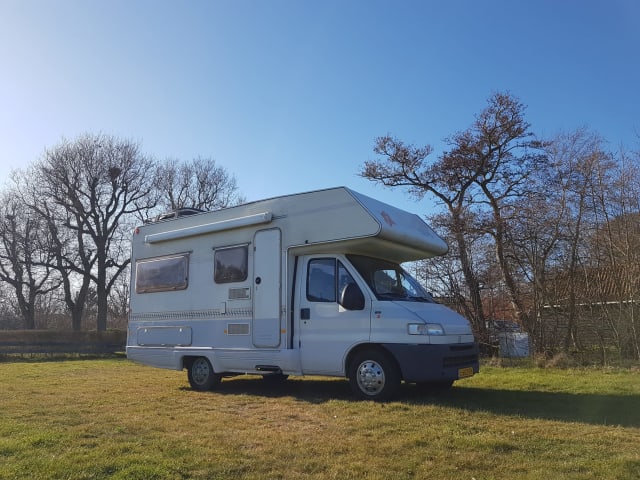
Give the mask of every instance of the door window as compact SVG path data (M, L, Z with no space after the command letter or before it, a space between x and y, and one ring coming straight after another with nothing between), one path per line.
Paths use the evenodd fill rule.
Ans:
M336 302L339 294L343 289L347 285L355 282L352 276L341 262L331 258L310 259L307 271L307 300L315 302Z
M309 261L307 281L307 300L315 302L336 302L336 287L335 264L335 259L328 259L314 259Z

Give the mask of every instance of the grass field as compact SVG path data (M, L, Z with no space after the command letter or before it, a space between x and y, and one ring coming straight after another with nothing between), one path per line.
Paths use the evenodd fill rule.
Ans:
M0 363L0 479L392 479L432 478L437 479L640 479L640 370L552 370L528 368L483 368L481 374L458 383L448 392L433 394L405 385L394 402L376 403L353 400L345 380L294 377L282 386L272 387L258 377L226 378L216 392L199 393L189 389L185 373L141 367L122 359Z

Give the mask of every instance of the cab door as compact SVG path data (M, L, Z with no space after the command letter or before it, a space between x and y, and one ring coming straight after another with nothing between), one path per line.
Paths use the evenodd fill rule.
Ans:
M297 306L295 310L302 371L306 374L344 375L344 363L347 352L356 344L368 342L370 337L370 301L366 300L360 305L349 310L339 304L340 296L346 287L357 290L361 295L362 288L350 270L349 264L338 257L315 255L300 257L298 262L299 270L297 278Z

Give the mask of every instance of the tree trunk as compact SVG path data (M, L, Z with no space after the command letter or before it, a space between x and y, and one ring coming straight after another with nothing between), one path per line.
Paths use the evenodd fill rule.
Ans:
M473 270L465 234L464 223L461 217L459 209L450 204L449 208L452 218L452 225L459 252L460 263L464 278L469 291L469 295L472 307L473 316L469 320L471 321L480 342L488 342L486 323L480 291L480 284Z
M106 266L106 257L103 255L98 255L98 269L96 279L97 310L97 331L101 332L106 331L107 327L108 296L106 275L107 271Z

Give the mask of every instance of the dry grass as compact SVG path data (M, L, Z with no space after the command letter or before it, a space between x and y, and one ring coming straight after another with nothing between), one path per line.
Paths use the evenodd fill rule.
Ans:
M200 393L189 390L185 373L153 369L114 359L0 364L0 479L28 478L55 479L213 479L217 478L288 479L532 478L588 478L623 479L640 478L640 372L628 370L559 370L485 368L480 375L459 383L449 392L435 396L406 385L395 402L383 403L353 401L345 381L332 379L293 379L274 389L255 376L224 380L217 392Z

